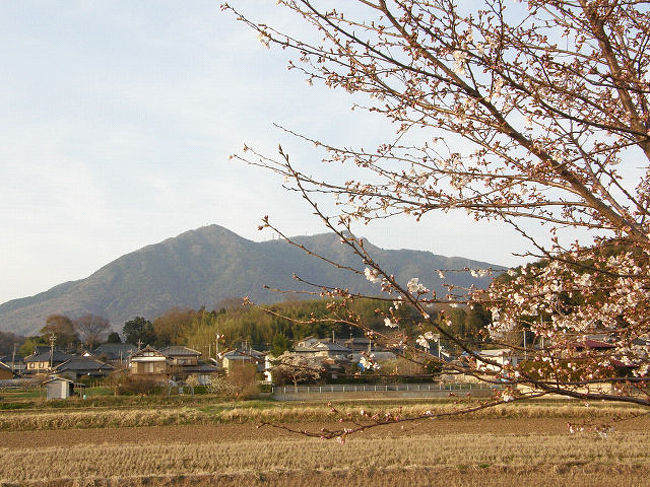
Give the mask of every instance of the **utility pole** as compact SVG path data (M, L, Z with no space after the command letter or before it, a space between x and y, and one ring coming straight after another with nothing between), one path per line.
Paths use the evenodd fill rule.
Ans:
M50 342L50 370L52 369L53 365L54 344L56 340L54 333L51 333L49 338Z
M16 347L16 343L13 344L12 361L11 367L12 369L12 374L15 373L15 363Z
M527 359L527 340L526 331L524 328L523 333L523 342L524 354L524 358Z

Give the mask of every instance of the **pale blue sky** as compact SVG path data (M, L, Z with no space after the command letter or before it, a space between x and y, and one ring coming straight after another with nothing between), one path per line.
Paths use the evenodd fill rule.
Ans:
M277 49L265 50L251 31L219 11L219 1L51 1L0 1L0 64L4 70L0 84L0 224L0 302L37 293L61 282L83 278L120 255L202 225L218 223L249 239L264 240L272 235L256 231L261 217L267 214L288 234L314 234L324 229L299 199L280 190L280 180L262 171L227 160L245 143L271 151L282 141L298 163L317 171L318 156L272 127L274 122L335 142L372 146L392 129L381 120L349 110L350 100L345 93L307 85L299 74L286 71L287 53ZM520 261L509 255L523 245L512 232L491 224L475 224L463 214L428 218L418 224L405 220L378 223L357 231L384 248L411 248L511 265ZM257 17L278 24L294 24L270 1L238 2Z

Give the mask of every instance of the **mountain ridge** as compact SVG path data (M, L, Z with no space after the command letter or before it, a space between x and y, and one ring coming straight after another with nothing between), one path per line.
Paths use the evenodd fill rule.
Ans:
M286 299L285 295L269 292L265 285L279 289L318 290L292 279L294 273L309 282L353 289L360 293L378 294L378 288L360 276L347 273L311 256L282 239L257 242L246 239L219 225L208 225L182 233L126 254L103 266L84 279L64 282L36 295L10 300L0 305L0 330L27 335L37 333L49 315L59 313L74 317L87 313L106 316L117 329L125 321L137 315L152 319L174 306L197 308L201 306L214 307L223 299L248 296L254 301L268 303ZM442 257L426 251L405 249L380 249L364 238L364 246L400 283L416 276L428 287L443 295L445 291L433 273L435 268L501 267L460 257ZM351 267L364 268L361 260L340 243L336 234L323 233L311 236L291 237L314 252ZM474 279L462 273L450 277L451 284L463 286L473 283L478 287L488 286L489 278Z

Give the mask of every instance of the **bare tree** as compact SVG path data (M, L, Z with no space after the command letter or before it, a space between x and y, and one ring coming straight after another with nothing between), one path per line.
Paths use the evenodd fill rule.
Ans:
M53 336L57 347L64 349L76 348L80 342L76 328L75 330L74 322L67 316L59 314L55 314L47 317L45 326L40 331L41 334L46 341L50 336Z
M111 330L109 321L105 318L94 314L86 314L74 320L74 327L83 344L90 349L94 348L102 342Z
M306 0L278 0L279 4L312 27L313 39L297 38L251 19L231 5L223 5L256 32L265 47L278 46L296 55L288 64L312 82L368 96L365 108L396 123L396 135L373 150L333 146L322 140L291 132L323 151L323 163L335 161L357 167L365 176L345 181L318 179L292 160L282 147L275 158L246 147L237 158L283 175L287 189L298 192L331 230L365 262L366 268L346 268L349 272L365 274L390 300L415 307L421 316L421 334L399 338L405 349L435 333L467 353L469 360L456 370L506 384L499 399L507 401L550 392L585 399L619 400L648 406L650 301L648 201L650 197L650 15L646 2L631 0L525 1L521 4L491 0L460 5L448 0L352 0L338 4ZM488 291L451 288L447 296L435 296L415 278L407 283L398 282L377 263L351 231L351 224L408 213L418 220L428 212L464 210L478 220L499 221L512 226L529 244L528 256L538 262L498 278ZM526 353L526 360L503 363L484 357L477 361L477 345L461 338L428 315L431 304L481 303L492 312L491 343L514 331L528 331L535 339L536 349L510 340L502 344L517 356ZM336 214L325 214L316 199L330 195L340 208ZM353 291L330 288L324 282L325 294L353 299ZM459 271L481 276L490 269L439 269L439 275ZM529 229L544 224L550 238L540 241ZM591 235L588 243L578 243L577 231ZM386 315L386 324L395 325L393 317ZM263 226L277 229L265 218Z

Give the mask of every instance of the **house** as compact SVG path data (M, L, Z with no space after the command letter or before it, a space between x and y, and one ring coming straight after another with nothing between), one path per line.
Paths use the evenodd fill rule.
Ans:
M159 375L168 373L167 366L168 357L161 352L150 346L148 346L132 354L129 365L131 374L136 375Z
M347 357L342 356L330 357L324 355L308 354L303 354L287 351L278 357L266 357L264 376L265 382L280 384L288 382L299 383L307 383L311 382L337 380L345 376L351 376L356 368L356 364Z
M504 366L509 365L516 366L519 361L519 357L515 354L513 350L505 348L507 349L488 349L475 352L477 367L480 370L495 372L500 372ZM494 363L497 365L493 365L481 360L481 357Z
M54 368L55 373L73 380L77 380L82 377L105 377L115 370L115 367L90 357L74 357L69 360L61 364Z
M168 365L173 367L178 366L196 366L201 355L201 352L195 350L184 346L170 346L160 350L161 353L168 357Z
M323 357L321 364L323 370L321 373L321 377L326 380L336 380L347 375L351 375L356 366L351 360L341 356L337 356L335 357Z
M326 341L314 339L310 337L310 339L297 342L292 351L297 354L323 357L340 358L347 357L352 354L352 350L342 345Z
M24 373L26 366L23 356L19 355L10 354L2 357L0 357L0 361L7 366L13 371L15 375L21 375Z
M589 337L585 337L584 339L576 341L573 345L574 348L579 351L586 350L592 350L603 351L612 350L618 347L615 345L606 341L595 338Z
M397 359L397 355L395 353L388 351L376 351L372 353L373 357L375 361L379 363L384 362L395 360ZM360 363L361 359L368 352L356 352L350 355L351 363Z
M185 380L191 376L195 377L200 385L206 385L211 383L212 377L220 371L220 367L198 360L202 353L184 346L172 346L159 350L148 346L132 354L129 366L131 374L143 376L148 375L165 375L174 380Z
M323 340L316 338L312 336L309 336L295 343L294 348L310 348Z
M14 377L14 373L10 367L1 362L0 363L0 380L10 380Z
M190 365L182 366L178 372L182 378L195 377L199 385L208 385L212 383L212 378L220 372L220 368L214 365L200 361L195 365Z
M99 359L119 367L125 367L127 364L130 356L138 350L137 346L127 343L106 343L100 345L93 350L92 354Z
M26 374L48 373L53 368L72 358L73 356L59 350L51 350L47 347L37 347L37 350L32 354L24 358L24 362L26 366L25 371Z
M347 348L353 352L364 352L371 353L377 350L377 346L376 342L371 339L367 337L351 337L347 339L338 339L334 342Z
M225 371L231 370L235 365L248 363L255 364L258 372L262 372L264 369L264 356L266 355L261 352L251 349L243 350L245 349L235 349L222 354L222 366Z
M56 399L66 399L73 394L74 390L74 381L64 378L56 376L44 382L43 384L46 389L47 393L47 400Z
M159 351L167 357L168 372L175 378L184 380L191 376L196 377L199 385L209 385L213 376L219 372L219 367L199 360L202 352L183 346L169 346Z

